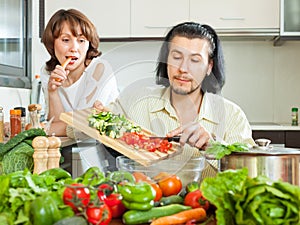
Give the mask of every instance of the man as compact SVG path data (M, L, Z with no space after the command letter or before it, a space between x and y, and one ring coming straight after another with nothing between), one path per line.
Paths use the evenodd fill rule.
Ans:
M186 22L174 26L167 34L160 50L156 72L156 86L145 87L138 82L128 87L119 97L115 102L108 106L113 112L123 114L128 118L157 135L162 136L166 135L170 137L177 135L181 136L180 143L184 148L184 154L196 156L200 154L199 149L205 150L211 140L214 140L230 144L238 142L254 145L251 128L247 119L240 107L219 95L225 82L223 54L219 39L215 31L209 26L191 22ZM96 102L94 106L99 109L103 109L101 103Z
M126 89L116 101L109 106L112 111L124 114L128 118L159 135L165 135L170 136L181 135L180 142L183 146L186 143L198 149L205 149L212 138L225 143L243 142L254 146L251 128L243 111L237 105L218 95L220 93L225 81L223 52L216 32L209 26L191 22L187 22L179 24L172 28L166 36L160 51L157 67L156 78L156 83L162 86L141 88L133 85ZM94 105L101 109L99 102Z

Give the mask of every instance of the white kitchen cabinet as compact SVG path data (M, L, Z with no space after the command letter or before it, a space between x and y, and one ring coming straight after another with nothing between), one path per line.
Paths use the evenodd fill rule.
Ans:
M280 8L280 4L279 0L190 0L190 20L208 24L218 30L260 30L269 30L273 29L279 31L279 25L280 23L279 18Z
M46 0L45 3L45 25L53 14L55 12L59 9L65 9L74 8L79 10L85 14L95 25L100 38L109 38L130 37L130 0L83 0Z
M168 29L178 23L183 22L189 20L189 0L131 0L131 37L163 37L167 33Z

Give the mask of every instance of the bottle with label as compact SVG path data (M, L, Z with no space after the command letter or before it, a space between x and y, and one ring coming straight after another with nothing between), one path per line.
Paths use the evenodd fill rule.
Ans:
M298 126L298 108L292 108L292 126Z
M31 104L40 104L42 107L41 111L40 109L41 121L44 121L45 113L45 102L44 95L42 89L42 85L41 81L40 76L41 75L37 74L32 82L31 99Z
M3 108L4 107L0 106L0 143L3 143L4 141L4 117Z
M17 109L18 110L12 109L10 111L10 138L12 138L21 132L21 110Z
M21 110L21 130L22 132L26 129L25 128L27 122L26 115L26 108L22 107L16 107L13 109L17 109Z

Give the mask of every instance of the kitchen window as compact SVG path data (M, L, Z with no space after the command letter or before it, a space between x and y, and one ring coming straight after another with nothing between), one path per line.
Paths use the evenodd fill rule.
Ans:
M0 0L0 74L0 86L4 87L27 88L31 88L31 28L32 20L31 18L32 0Z

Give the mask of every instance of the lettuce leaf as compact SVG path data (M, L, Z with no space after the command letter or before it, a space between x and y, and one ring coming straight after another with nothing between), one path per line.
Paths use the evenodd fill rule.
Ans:
M235 225L234 219L235 209L235 195L241 195L242 191L248 175L248 170L245 168L240 170L228 170L217 174L217 176L212 178L208 177L202 181L200 189L202 190L203 194L211 203L217 207L216 216L217 222L218 220L218 225Z
M247 176L248 172L247 167L239 170L229 170L219 173L215 178L205 178L201 184L201 189L205 197L213 204L217 207L216 214L218 225L231 225L235 224L242 225L242 224L249 225L260 225L270 224L274 225L281 224L291 224L300 225L300 187L281 181L274 182L263 176L259 176L255 178L250 178Z

